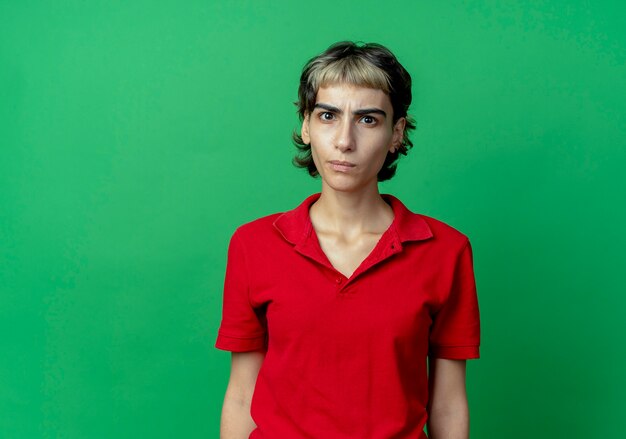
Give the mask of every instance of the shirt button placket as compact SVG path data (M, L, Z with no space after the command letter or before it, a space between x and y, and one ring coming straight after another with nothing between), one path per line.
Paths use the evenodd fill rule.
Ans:
M335 279L335 283L337 287L337 292L341 293L341 289L344 283L343 278L339 276L336 276Z

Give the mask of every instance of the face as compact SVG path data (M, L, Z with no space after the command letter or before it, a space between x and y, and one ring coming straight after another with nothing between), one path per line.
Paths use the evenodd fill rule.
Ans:
M377 175L383 164L388 152L394 152L402 142L405 123L405 119L401 118L393 124L393 110L389 97L381 90L345 84L336 84L319 88L314 109L310 114L305 115L301 133L304 142L311 145L312 157L324 185L339 191L355 191L377 184Z

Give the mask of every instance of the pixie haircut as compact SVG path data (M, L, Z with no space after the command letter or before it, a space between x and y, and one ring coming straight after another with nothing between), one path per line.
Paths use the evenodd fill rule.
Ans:
M301 122L313 111L319 87L335 84L348 84L382 90L389 96L393 110L393 124L403 116L406 120L402 143L393 153L389 152L377 177L378 182L391 179L395 175L399 154L405 155L413 145L408 135L409 131L415 129L415 124L412 118L408 116L407 112L412 100L411 83L411 76L386 47L375 43L359 44L348 41L334 43L324 52L308 61L302 71L296 104ZM311 145L304 143L300 134L294 132L292 137L298 152L292 161L295 166L306 169L313 178L319 175L311 154Z

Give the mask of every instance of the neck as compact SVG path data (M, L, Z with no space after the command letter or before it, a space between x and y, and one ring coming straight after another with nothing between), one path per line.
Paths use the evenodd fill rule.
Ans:
M343 236L356 236L363 233L383 233L393 220L393 211L380 195L377 184L358 191L338 191L323 185L321 196L310 208L310 214L311 220L316 230L328 233L339 234Z

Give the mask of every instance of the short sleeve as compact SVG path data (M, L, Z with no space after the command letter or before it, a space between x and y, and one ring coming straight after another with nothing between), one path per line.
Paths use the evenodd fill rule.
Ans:
M266 349L266 328L265 317L261 309L254 309L249 300L249 279L244 249L237 231L235 231L230 240L228 251L223 293L223 299L222 318L215 345L217 349L235 352L242 352Z
M445 302L434 317L431 328L429 344L429 356L434 358L457 359L472 359L479 358L480 332L480 321L475 279L474 275L472 249L468 240L457 259L454 269L450 292Z

